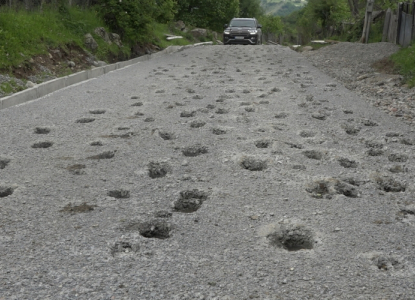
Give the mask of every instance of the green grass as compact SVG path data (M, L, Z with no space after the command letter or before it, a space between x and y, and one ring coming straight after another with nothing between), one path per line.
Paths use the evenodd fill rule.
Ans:
M161 48L165 48L169 46L178 45L176 46L188 45L193 38L189 33L185 33L178 30L173 28L175 27L165 24L153 23L152 26L154 37L153 43L160 47ZM182 39L177 39L169 41L166 38L165 34L169 34L174 35L181 36L185 37Z
M403 48L396 53L391 56L391 59L394 63L398 70L400 74L404 76L405 80L409 87L415 87L415 46L412 45L406 48Z
M47 8L42 11L29 12L23 9L17 11L8 9L4 7L0 9L0 69L7 69L8 67L17 66L33 56L46 53L49 48L54 48L71 44L76 44L83 47L83 35L89 32L93 34L93 29L97 27L106 27L93 10L83 10L76 8L67 9L59 13L57 10ZM101 39L95 36L100 49L96 56L103 58L111 52L116 52L120 51L117 46L112 45L108 45Z

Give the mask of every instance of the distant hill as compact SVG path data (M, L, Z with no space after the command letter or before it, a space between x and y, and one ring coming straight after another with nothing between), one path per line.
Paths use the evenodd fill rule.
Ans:
M284 16L288 15L294 11L297 10L301 9L307 2L307 0L261 0L261 5L264 9L265 13L271 15Z

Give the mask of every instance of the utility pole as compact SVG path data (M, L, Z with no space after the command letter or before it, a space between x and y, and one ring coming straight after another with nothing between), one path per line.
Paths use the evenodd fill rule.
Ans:
M369 38L370 28L372 21L372 15L374 3L374 0L367 0L367 4L365 18L362 36L360 41L363 43L367 43Z

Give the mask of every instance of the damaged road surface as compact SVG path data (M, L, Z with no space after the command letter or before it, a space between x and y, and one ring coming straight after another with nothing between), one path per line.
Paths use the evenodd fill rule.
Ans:
M414 130L398 118L390 117L312 66L303 56L283 46L209 46L189 48L144 62L56 92L36 101L0 111L0 299L365 299L415 299L415 265Z

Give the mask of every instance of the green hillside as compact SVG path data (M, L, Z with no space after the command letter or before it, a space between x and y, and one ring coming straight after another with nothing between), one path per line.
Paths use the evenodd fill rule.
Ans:
M285 16L290 14L292 12L301 8L306 4L307 0L261 0L261 5L264 10L265 13L269 15Z

